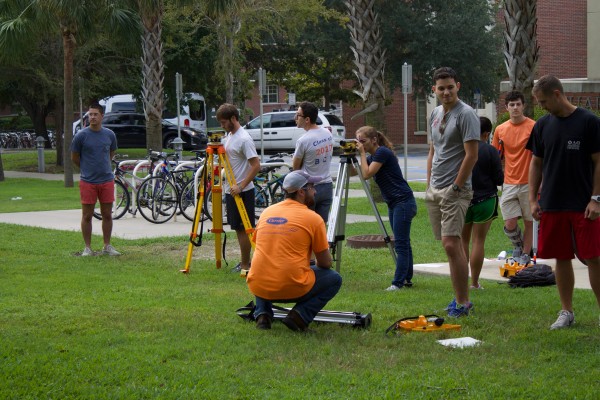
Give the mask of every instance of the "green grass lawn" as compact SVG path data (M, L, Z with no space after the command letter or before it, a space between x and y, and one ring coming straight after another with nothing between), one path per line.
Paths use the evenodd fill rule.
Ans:
M188 246L187 236L137 240L113 239L113 244L124 256L83 258L72 255L81 248L81 234L0 223L0 398L15 399L196 399L398 399L507 399L596 399L599 391L600 348L597 305L592 291L576 289L574 296L577 324L570 330L548 331L560 307L555 287L516 289L492 281L484 282L485 290L472 292L475 314L460 320L461 332L417 333L385 336L385 329L400 318L424 314L440 314L452 297L450 278L416 273L413 289L385 293L394 269L388 249L344 249L341 270L344 281L341 291L326 308L333 310L373 313L373 325L367 330L332 324L316 324L312 335L295 334L276 321L271 331L259 331L236 315L235 310L253 300L243 279L226 268L216 269L211 258L214 247L212 235L207 234L202 246L194 249L190 275L181 274ZM0 196L20 194L47 198L46 203L22 202L36 208L56 209L78 201L77 191L32 180L8 180L0 183ZM423 203L420 199L411 235L416 263L445 260L442 248L433 238ZM508 246L498 220L492 226L487 246L489 258ZM437 339L470 336L483 342L477 347L454 349L439 345ZM346 235L380 233L376 223L346 224ZM350 199L349 211L372 214L366 199ZM229 232L228 247L237 246L235 237ZM2 200L0 211L8 204ZM382 204L382 216L388 212Z

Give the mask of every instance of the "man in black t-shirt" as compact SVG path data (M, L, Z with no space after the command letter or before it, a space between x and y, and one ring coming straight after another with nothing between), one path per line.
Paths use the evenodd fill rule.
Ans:
M549 329L567 328L574 323L572 300L574 285L572 260L576 254L588 267L591 286L600 305L600 134L600 119L589 111L575 106L566 99L561 82L555 77L547 75L538 80L532 92L539 105L550 113L537 120L527 146L533 153L529 174L529 200L533 218L540 221L538 255L542 258L556 258L555 274L562 308L556 321ZM538 204L538 194L541 185L541 195Z

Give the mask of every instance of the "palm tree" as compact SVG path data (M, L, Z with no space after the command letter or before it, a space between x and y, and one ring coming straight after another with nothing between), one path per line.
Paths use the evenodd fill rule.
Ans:
M164 70L162 40L162 22L164 14L164 0L134 0L135 5L138 9L142 27L142 95L147 125L146 136L148 149L152 148L157 149L162 148L162 111L164 107ZM227 8L231 8L238 0L203 0L209 11L215 14L223 13ZM198 0L176 0L177 4L198 3Z
M27 42L31 36L44 32L51 34L59 32L62 38L63 48L63 124L63 136L62 157L64 169L64 181L65 187L73 187L73 168L70 159L70 148L72 140L73 106L73 61L78 37L84 37L92 33L97 21L106 21L105 29L116 31L118 37L127 37L132 28L137 28L129 11L115 6L115 2L108 1L84 2L77 0L15 0L1 3L0 15L9 16L0 23L0 49L9 53L18 52L20 47L20 43Z
M164 70L162 44L162 22L164 11L164 0L136 0L143 30L142 37L142 95L147 127L146 132L147 149L162 149L162 114L164 98Z
M537 33L536 0L504 0L505 40L505 49L504 53L505 63L511 84L512 90L519 90L525 95L525 115L532 117L533 111L531 91L533 87L538 59L539 49L537 42Z
M347 0L345 3L347 7L350 20L348 24L352 42L351 49L354 55L354 64L356 68L353 71L356 76L361 87L360 91L354 91L363 101L366 108L351 118L353 119L366 113L368 123L380 129L384 128L383 110L386 93L384 79L384 69L386 61L386 51L382 47L382 39L380 35L380 30L378 16L374 9L374 0Z

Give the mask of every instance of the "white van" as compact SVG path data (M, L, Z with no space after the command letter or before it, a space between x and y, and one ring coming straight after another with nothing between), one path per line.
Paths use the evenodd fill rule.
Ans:
M185 93L185 99L182 103L183 112L180 115L180 126L194 128L205 132L207 131L206 110L206 106L204 97L197 93ZM142 106L137 102L135 97L131 94L123 94L108 97L99 101L99 104L104 107L105 113L116 112L143 112ZM163 119L177 125L177 114L164 109L163 114ZM82 123L80 119L73 123L73 134L82 128ZM89 124L86 113L83 118L83 127Z

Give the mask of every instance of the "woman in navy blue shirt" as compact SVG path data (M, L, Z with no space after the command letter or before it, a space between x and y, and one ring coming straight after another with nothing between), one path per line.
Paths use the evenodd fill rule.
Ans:
M399 164L398 159L392 150L392 143L380 132L369 126L363 126L357 130L356 137L358 141L357 148L360 154L360 166L363 177L367 179L373 177L380 189L382 196L388 207L389 220L394 236L395 249L397 257L396 264L396 269L392 283L386 290L393 291L412 286L413 266L413 257L410 236L411 223L417 212L417 206L412 190L403 176Z

